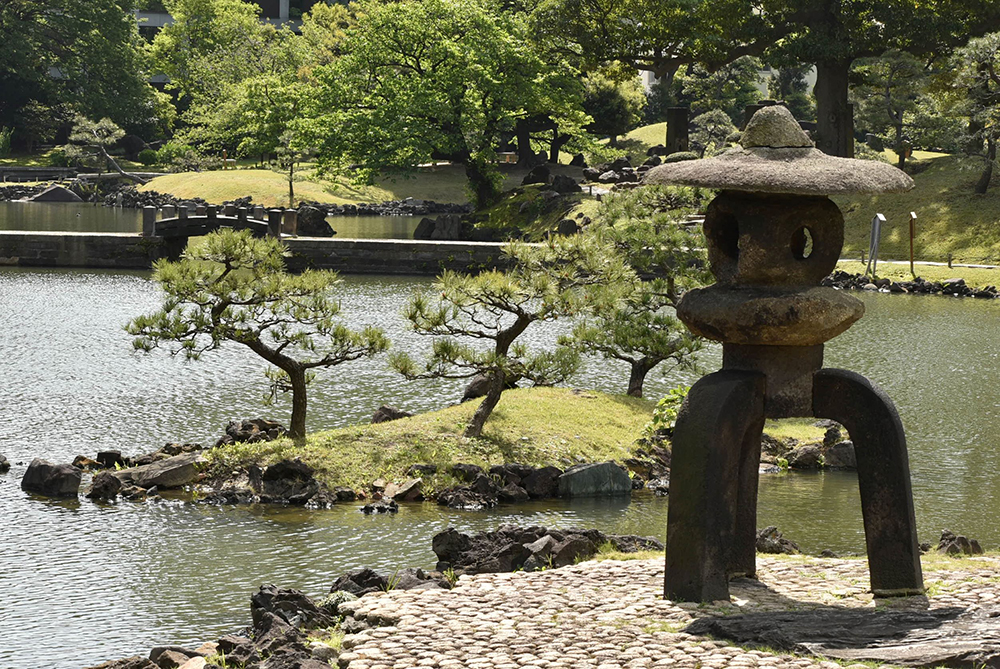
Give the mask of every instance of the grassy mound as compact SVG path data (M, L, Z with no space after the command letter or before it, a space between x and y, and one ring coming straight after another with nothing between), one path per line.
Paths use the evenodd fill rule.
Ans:
M505 392L479 439L466 439L461 434L479 403L474 401L388 423L352 426L311 434L300 447L289 440L225 446L209 451L209 473L223 475L250 464L266 465L285 458L299 458L317 470L317 478L331 486L346 486L361 490L376 479L402 480L412 464L435 464L444 471L424 481L426 491L438 490L456 482L446 471L449 465L461 462L485 466L509 462L536 466L555 465L563 468L580 461L593 462L628 458L652 412L654 401L590 391L578 391L562 388L525 388Z
M949 254L958 262L996 264L1000 262L1000 174L996 177L988 194L980 195L973 192L973 188L980 175L981 163L958 156L928 154L925 158L913 162L915 187L911 192L834 198L843 211L846 220L844 256L857 258L868 249L871 220L875 213L881 213L888 219L882 233L880 257L888 259L909 259L909 211L917 212L914 252L916 260L946 262Z

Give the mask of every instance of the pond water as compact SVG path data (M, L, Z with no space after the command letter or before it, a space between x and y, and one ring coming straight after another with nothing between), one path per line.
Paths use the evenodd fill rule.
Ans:
M141 210L112 207L87 203L56 203L0 202L0 230L141 233ZM422 216L366 216L338 217L327 218L338 239L412 239L414 231Z
M121 326L131 317L157 308L160 296L146 273L0 268L0 357L5 381L0 397L5 419L0 425L0 450L15 466L0 478L0 630L0 668L83 667L166 643L198 644L247 624L249 595L263 582L298 588L314 596L325 592L336 575L355 567L433 566L430 537L451 524L463 530L488 530L503 522L596 527L606 531L664 536L667 501L638 492L629 504L602 502L545 502L478 513L448 511L431 504L406 505L397 517L364 517L353 504L307 514L298 509L205 507L171 499L163 503L102 505L86 501L51 501L23 493L18 486L27 462L38 455L58 462L112 447L133 454L150 451L167 441L213 441L229 418L264 415L287 418L289 406L260 407L266 384L260 362L250 353L230 346L190 364L162 353L136 356ZM879 381L896 401L908 433L918 524L922 540L933 541L945 527L976 537L990 550L1000 546L1000 528L994 520L1000 508L1000 397L1000 341L995 335L1000 303L925 296L865 295L868 315L827 347L828 364L853 369ZM764 475L761 482L759 524L778 526L806 550L864 551L856 477L849 473ZM409 382L389 370L383 357L345 365L320 376L310 398L310 430L363 422L383 402L416 412L434 409L457 401L462 382ZM408 331L399 313L408 296L431 285L427 278L345 277L343 304L348 319L384 327L395 346L418 352L430 343ZM596 360L573 384L621 393L628 377L622 366ZM653 373L647 389L651 397L693 376ZM566 324L526 335L532 344L547 345ZM703 358L706 369L718 367L718 349L710 349Z

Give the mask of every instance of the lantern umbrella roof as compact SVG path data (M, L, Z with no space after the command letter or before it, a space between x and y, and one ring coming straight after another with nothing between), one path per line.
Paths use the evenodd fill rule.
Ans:
M815 148L813 143L785 107L776 105L763 108L755 113L742 134L741 147L730 149L712 158L664 164L649 170L641 182L645 184L672 184L705 187L726 190L823 196L831 195L891 192L904 192L913 188L914 183L906 173L886 163L829 156Z

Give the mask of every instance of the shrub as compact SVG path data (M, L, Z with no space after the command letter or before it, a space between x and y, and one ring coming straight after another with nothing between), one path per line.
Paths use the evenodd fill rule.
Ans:
M0 127L0 158L6 157L10 155L11 147L11 140L13 133L13 128L4 127Z
M668 155L663 158L663 163L671 163L699 159L699 155L697 153L689 151L682 152L676 152Z
M63 149L54 149L47 154L46 161L50 167L73 167L73 161L66 153Z
M189 153L194 153L193 148L189 145L173 141L165 142L156 152L157 156L157 163L162 164L172 164L175 159L184 157Z
M145 166L153 165L158 163L158 152L155 150L147 148L139 152L137 159L139 163Z
M672 389L659 401L654 409L652 419L644 428L644 436L649 440L653 440L660 435L671 436L681 407L691 386L681 385Z

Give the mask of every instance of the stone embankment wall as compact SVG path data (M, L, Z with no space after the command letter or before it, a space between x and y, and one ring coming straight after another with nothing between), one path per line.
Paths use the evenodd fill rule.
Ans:
M461 271L497 267L501 259L502 243L401 240L358 240L296 237L283 239L293 254L288 261L290 269L332 269L348 273L367 273L435 276L445 269ZM153 261L163 256L165 251L162 239L124 233L89 233L0 231L0 265L47 267L107 268L122 269L149 269Z

